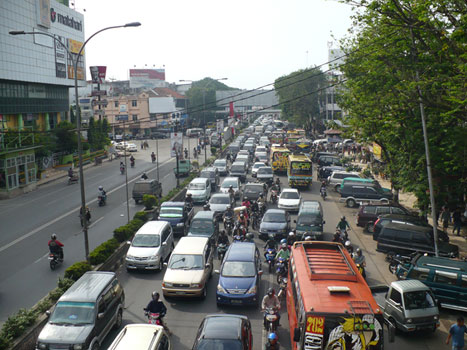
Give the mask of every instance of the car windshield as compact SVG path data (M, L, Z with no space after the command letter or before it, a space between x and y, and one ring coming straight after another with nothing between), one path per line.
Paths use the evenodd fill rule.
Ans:
M55 324L76 325L93 324L95 317L95 303L89 302L58 302L50 318L50 323Z
M258 169L258 174L262 175L267 174L267 175L272 174L272 168L268 167L263 167Z
M215 177L215 176L214 172L208 171L203 171L201 172L199 177L204 178L208 178Z
M319 220L320 216L316 214L311 213L307 213L303 215L299 215L297 222L298 225L311 225L315 223Z
M263 167L266 165L263 163L255 163L253 166L253 168L258 168Z
M136 234L132 242L132 246L135 247L159 247L160 243L160 236L156 234Z
M255 277L255 266L253 262L244 262L230 261L226 261L223 266L222 271L222 276L227 277Z
M230 204L230 199L228 195L226 196L213 196L210 201L211 204Z
M214 162L214 166L225 167L226 165L226 161L224 160L217 160Z
M284 213L266 213L263 218L263 221L266 222L276 222L281 223L286 222L285 215Z
M426 290L424 291L416 291L404 293L404 300L405 308L409 310L414 309L418 309L431 308L435 306L436 304L430 292Z
M296 192L291 192L285 191L287 192L283 192L280 196L281 199L299 199L299 194Z
M231 171L234 172L244 172L245 170L244 166L242 165L234 165L231 167Z
M171 256L168 267L172 269L182 269L186 270L195 269L202 269L203 267L203 259L202 255L175 254Z
M161 207L160 212L160 217L182 217L183 215L183 208L179 207Z
M204 220L194 219L191 224L190 229L190 233L192 234L196 234L201 235L210 236L213 231L213 224L211 220Z
M241 341L237 339L202 339L198 344L197 349L200 350L242 350L243 348Z
M188 187L189 190L204 190L205 188L205 184L201 183L190 183Z
M224 181L221 186L221 188L230 188L228 187L233 186L234 189L238 187L238 184L236 180L227 180L229 181Z
M246 185L244 189L244 193L259 193L263 191L263 187L262 185L258 186L254 185Z

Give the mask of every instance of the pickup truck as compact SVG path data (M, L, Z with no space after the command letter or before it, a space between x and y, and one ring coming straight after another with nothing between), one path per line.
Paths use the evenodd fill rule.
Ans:
M388 324L392 324L397 329L404 332L411 332L424 329L428 329L434 332L439 326L439 311L437 306L437 302L430 288L418 280L393 281L390 286L383 285L373 286L370 288L377 303L383 313L383 317Z

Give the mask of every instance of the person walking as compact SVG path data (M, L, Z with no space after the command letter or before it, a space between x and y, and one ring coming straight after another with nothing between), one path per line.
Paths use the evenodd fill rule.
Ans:
M441 217L441 218L443 225L443 231L447 233L447 230L449 225L450 219L451 219L449 210L447 206L444 206L442 210Z
M462 217L461 213L460 208L456 208L452 216L453 224L453 229L452 233L454 234L456 231L457 229L457 236L460 236L460 232L462 223Z
M465 342L464 341L464 334L467 334L467 328L464 323L464 319L461 315L457 320L457 323L452 325L450 328L448 337L446 341L447 346L448 345L452 337L452 350L463 350Z

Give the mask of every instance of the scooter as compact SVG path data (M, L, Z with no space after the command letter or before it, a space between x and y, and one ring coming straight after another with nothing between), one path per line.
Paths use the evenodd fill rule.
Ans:
M135 165L135 160L130 160L130 164L133 169Z
M224 220L224 227L228 235L232 235L233 223L233 219L231 218L227 218L227 216Z
M276 262L276 269L277 283L280 284L280 282L283 277L287 277L288 273L287 265L287 261L283 258L279 258Z
M98 198L98 205L100 206L102 206L106 205L106 195L99 195Z
M244 236L239 233L237 233L233 238L233 242L243 242L244 240Z
M252 229L255 230L258 228L259 228L260 221L260 217L259 219L260 214L257 212L253 212L252 215Z
M48 258L51 270L55 270L56 267L63 263L63 257L59 256L61 255L57 253L50 253Z
M274 332L277 330L278 316L278 311L274 308L266 308L265 311L264 317L264 321L265 329L269 332Z
M162 325L161 316L160 318L160 313L155 313L147 312L146 310L145 314L148 318L148 322L149 324L158 325Z
M223 259L228 248L227 244L221 243L219 244L218 245L217 249L218 257L221 264L223 260Z
M125 171L125 167L123 166L121 166L120 169L121 175L124 175Z
M271 202L272 204L276 204L278 200L278 195L277 190L271 190Z
M320 192L320 194L323 200L324 201L327 195L327 192L325 187L321 187Z
M265 255L266 261L268 264L269 269L269 273L271 273L274 265L275 259L277 252L275 248L268 248L266 251Z
M67 184L70 185L78 182L79 181L79 177L77 175L74 175L70 177L69 175Z

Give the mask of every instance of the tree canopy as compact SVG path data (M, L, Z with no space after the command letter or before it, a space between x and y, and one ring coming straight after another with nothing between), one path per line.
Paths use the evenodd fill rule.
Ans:
M422 131L420 102L424 104L435 195L438 205L463 202L466 193L467 135L466 130L467 74L467 32L467 3L463 0L424 0L420 1L406 0L342 0L357 9L350 36L341 42L341 47L347 55L345 64L341 69L346 79L338 104L347 111L349 116L346 122L360 141L375 142L381 146L383 159L387 164L394 187L414 192L422 209L427 209L429 201L425 151Z

